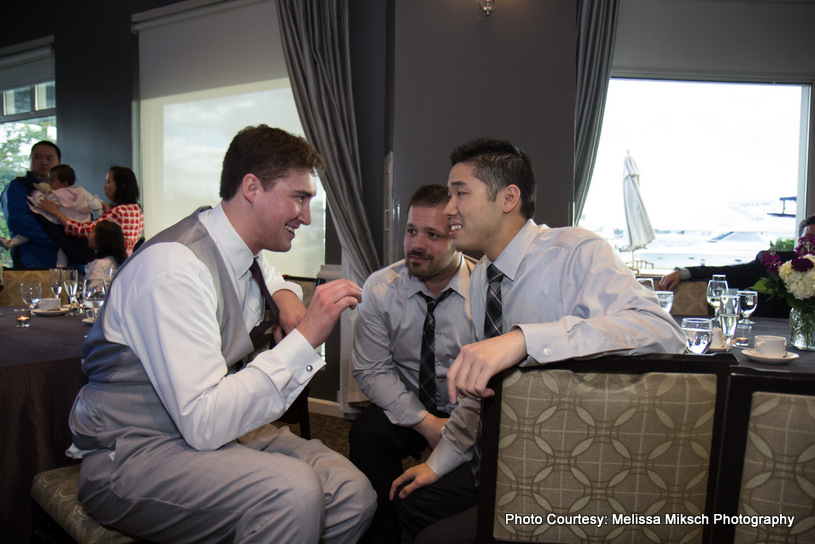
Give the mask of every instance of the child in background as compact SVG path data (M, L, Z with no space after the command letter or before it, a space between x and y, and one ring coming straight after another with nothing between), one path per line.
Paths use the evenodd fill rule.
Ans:
M112 279L116 271L126 258L123 230L117 223L102 220L98 222L88 238L88 246L95 251L95 259L87 265L85 279L95 280L100 279L108 281Z
M55 218L38 207L37 204L44 198L55 202L63 213L73 220L84 223L91 221L93 217L101 215L103 208L103 204L98 197L92 195L82 187L75 185L76 177L74 170L68 165L60 164L50 170L50 184L42 183L38 184L37 190L28 197L30 209L35 213L47 218L50 223L60 224ZM13 247L27 242L28 238L22 235L18 235L10 239L0 237L0 246L9 250ZM57 267L63 267L67 265L68 258L64 250L60 249L57 259Z

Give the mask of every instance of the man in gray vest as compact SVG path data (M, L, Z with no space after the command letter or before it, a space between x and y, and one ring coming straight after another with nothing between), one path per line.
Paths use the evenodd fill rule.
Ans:
M165 542L355 542L368 526L375 509L375 495L366 478L347 460L315 440L309 441L267 424L280 416L324 363L314 348L324 342L343 310L359 303L362 293L355 283L341 279L317 288L307 311L302 305L298 287L286 281L257 255L263 250L288 252L298 227L311 221L309 205L316 189L315 177L325 169L321 156L303 139L264 125L244 129L234 138L224 158L218 207L200 210L151 239L120 268L103 309L83 348L83 368L90 382L79 393L69 420L74 440L68 455L82 458L78 495L89 514L102 523L134 536ZM264 306L280 313L272 328L278 343L243 366L253 347L250 336L264 317Z

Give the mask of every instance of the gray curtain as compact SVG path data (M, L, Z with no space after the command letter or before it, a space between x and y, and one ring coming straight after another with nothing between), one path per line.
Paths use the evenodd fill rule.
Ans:
M379 265L370 229L362 206L360 165L351 84L347 0L276 0L285 56L299 115L307 138L325 158L327 169L322 179L327 195L328 205L336 225L343 249L343 257L351 271L351 279L361 284Z
M572 224L576 225L582 213L588 191L597 153L607 92L611 73L619 0L579 0L577 27L577 90L576 105L574 206Z

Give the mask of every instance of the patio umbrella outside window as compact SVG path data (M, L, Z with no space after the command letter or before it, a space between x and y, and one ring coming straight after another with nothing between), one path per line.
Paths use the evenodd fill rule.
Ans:
M624 161L623 194L626 227L624 234L624 244L621 251L632 251L631 265L635 264L634 251L644 247L655 239L655 234L643 201L639 186L640 172L634 159L628 151Z

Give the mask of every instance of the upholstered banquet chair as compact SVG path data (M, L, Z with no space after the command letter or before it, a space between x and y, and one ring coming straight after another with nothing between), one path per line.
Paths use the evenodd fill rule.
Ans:
M777 373L739 367L732 372L726 420L716 513L728 515L761 516L794 516L793 520L774 525L745 523L722 523L714 526L716 542L752 543L757 542L815 543L815 375Z
M609 357L522 369L515 367L494 380L496 395L484 401L482 455L479 502L478 542L606 542L620 537L620 542L709 542L708 528L701 524L665 525L665 514L696 515L712 512L729 365L736 361L731 354L711 356L659 355L636 357ZM606 517L599 524L576 519L575 515ZM661 524L652 523L657 515Z

